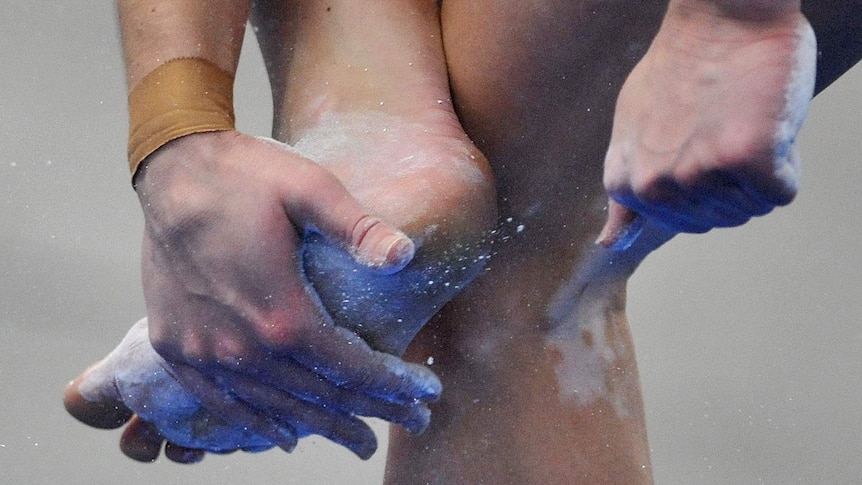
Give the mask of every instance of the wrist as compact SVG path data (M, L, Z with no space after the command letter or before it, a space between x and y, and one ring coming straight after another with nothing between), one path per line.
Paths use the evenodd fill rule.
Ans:
M667 49L684 57L711 60L738 55L739 49L766 40L790 39L799 37L802 26L807 26L807 22L798 7L799 3L795 2L797 9L793 7L794 2L774 2L782 4L785 8L773 10L768 16L764 10L750 11L734 10L733 4L745 4L750 7L755 4L762 7L763 3L756 2L695 0L671 0L661 27L653 43L663 49Z
M218 170L219 157L231 150L240 134L238 131L219 131L190 133L166 142L143 160L134 174L133 185L140 198L155 192L164 192L185 184L196 185L204 179L204 170Z
M129 94L129 134L128 153L130 170L134 178L140 163L159 148L173 140L195 133L230 131L234 130L233 93L233 76L206 60L195 58L182 58L169 61L153 71L132 88Z

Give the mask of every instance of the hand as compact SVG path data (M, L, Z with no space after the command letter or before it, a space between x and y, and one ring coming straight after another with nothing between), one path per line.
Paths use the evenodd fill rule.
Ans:
M377 446L372 431L353 414L384 418L418 432L427 425L430 416L425 404L438 398L440 383L428 369L373 350L352 332L332 324L301 274L298 252L302 232L316 232L348 251L364 268L384 274L400 270L411 260L415 246L402 232L367 215L332 174L313 163L270 142L231 132L195 134L171 142L148 158L136 184L145 214L143 273L153 347L170 364L172 374L209 410L233 425L253 429L284 449L291 450L299 436L315 432L331 434L321 429L335 423L348 429L364 429L365 437L348 445L358 455L368 458ZM290 401L272 395L258 384L265 384L294 398ZM273 416L294 417L305 421L289 423L275 420ZM313 415L295 411L315 408Z
M604 183L612 200L609 218L601 239L610 246L633 218L632 210L650 220L654 224L672 232L705 232L715 227L736 226L792 201L798 187L799 163L795 142L813 92L816 48L812 29L800 12L788 13L771 20L748 21L730 17L719 17L671 6L664 22L651 47L624 84L618 100L611 140L605 163Z
M158 457L162 443L166 441L165 455L172 460L184 463L196 462L203 458L205 451L221 453L238 450L261 451L271 448L274 443L245 429L231 426L202 407L195 397L185 390L173 377L169 364L156 353L149 342L147 320L143 319L133 326L119 345L105 358L92 366L65 387L64 404L69 413L84 423L99 428L112 429L129 422L123 434L120 445L126 455L138 461L153 461Z
M341 115L301 139L298 148L338 175L365 206L404 227L420 244L408 268L386 276L366 269L318 235L310 234L303 241L303 257L306 274L320 292L322 303L340 325L348 326L376 349L400 353L415 334L439 308L467 284L484 263L494 219L493 187L484 157L448 123L415 123L393 117L386 122L392 128L369 135L366 127L371 121L382 122L381 115ZM162 443L167 440L165 455L176 462L191 463L201 460L206 452L266 449L247 440L271 441L250 433L256 429L231 426L211 414L199 404L171 408L184 403L198 403L178 382L146 340L146 320L140 321L107 359L88 370L67 387L65 403L69 412L83 422L98 427L118 427L137 411L124 433L120 446L129 457L144 461L156 460ZM331 425L315 431L339 443L356 448L365 436L355 428ZM269 389L272 399L294 399L289 395ZM274 146L290 151L290 147L271 140ZM257 384L258 392L268 387Z
M120 442L122 452L136 461L155 461L164 442L165 455L174 462L193 463L202 460L206 452L227 453L235 451L260 452L272 448L276 444L246 428L230 424L208 410L175 379L170 365L155 352L149 342L147 318L134 324L119 345L105 358L92 366L65 387L64 404L69 413L84 423L97 428L110 429L119 427L128 422ZM344 426L340 420L332 420L316 406L306 406L291 396L271 389L261 390L258 405L276 402L291 409L292 413L278 418L298 430L303 430L312 419L315 424L314 432L351 449L359 449L368 438L366 428L357 420L351 420L354 426Z

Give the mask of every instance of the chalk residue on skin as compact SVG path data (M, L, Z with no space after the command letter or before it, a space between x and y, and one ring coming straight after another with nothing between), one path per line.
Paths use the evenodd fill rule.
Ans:
M133 326L120 344L97 366L86 377L79 386L79 391L84 399L93 402L103 402L107 400L119 400L143 419L154 424L167 439L178 445L215 451L220 450L234 450L239 446L264 449L273 446L271 442L244 429L231 427L221 420L205 411L198 400L184 388L167 370L168 365L155 351L149 343L147 320L143 318Z
M802 125L807 113L808 106L814 94L817 50L814 31L808 23L804 23L799 27L798 38L798 45L794 62L794 69L785 89L785 108L781 116L775 135L776 145L776 175L786 186L794 188L798 185L800 167L797 158L791 152L794 148L795 139Z
M606 399L611 396L606 384L608 376L606 370L613 364L617 357L613 348L609 345L605 331L607 323L607 307L606 300L586 293L580 297L587 300L576 306L574 311L558 323L558 327L546 338L546 346L557 350L560 359L555 368L561 401L574 401L581 406L588 406L600 399ZM616 410L621 415L627 413L623 407Z
M475 164L468 144L454 143L451 139L429 132L425 125L386 113L370 111L361 113L327 112L319 117L314 126L301 132L293 146L273 142L326 168L336 175L350 193L367 207L374 208L375 214L400 227L407 227L415 222L411 215L430 213L442 183L451 183L454 177L461 178L468 186L483 184L485 179L481 169Z
M421 148L407 142L407 138L422 137L428 131L424 124L412 122L401 117L381 112L370 111L361 113L343 113L329 112L321 115L318 123L311 129L304 131L292 148L301 155L325 166L345 162L340 157L351 154L382 153L396 155L395 163L353 164L354 170L346 180L364 180L371 176L384 176L405 177L416 171L437 165L440 161L426 155ZM450 161L460 163L459 171L468 182L479 183L483 181L483 174L472 164L467 162L473 158L466 146L460 147L461 153L454 154ZM356 132L356 127L363 127L362 132ZM428 148L437 148L433 144Z
M604 272L584 271L583 266L592 267L595 262L589 260L596 255L588 251L585 261L573 269L570 278L562 283L547 305L546 314L553 327L546 336L546 346L557 351L559 359L555 368L561 402L574 402L578 406L589 406L599 400L606 400L620 417L631 415L630 405L624 395L619 394L617 390L626 388L625 383L615 383L616 379L636 378L619 368L619 362L629 359L627 347L608 335L608 330L614 323L614 314L623 310L615 303L620 284L624 284L625 277L604 277ZM634 255L635 259L640 260L643 255ZM599 256L605 252L600 250Z

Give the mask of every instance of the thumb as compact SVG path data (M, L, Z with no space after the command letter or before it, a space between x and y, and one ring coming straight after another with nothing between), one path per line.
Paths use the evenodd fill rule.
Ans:
M637 224L638 214L609 197L608 202L608 216L605 224L595 243L608 248L613 248L628 245L630 236L635 235L637 231L632 231Z
M375 217L363 214L357 214L358 218L351 232L351 237L347 246L350 252L359 263L383 273L394 273L401 270L412 260L415 253L415 245L412 240L401 231Z
M315 165L307 168L314 173L305 174L303 188L285 196L285 208L290 219L304 229L318 232L334 243L346 249L358 263L369 268L386 274L400 271L412 260L415 253L415 245L409 237L397 228L368 213L333 174L321 167Z
M65 387L63 401L67 412L83 423L96 428L111 429L121 426L132 417L132 412L121 400L111 380L102 378L101 363L97 363L92 366Z

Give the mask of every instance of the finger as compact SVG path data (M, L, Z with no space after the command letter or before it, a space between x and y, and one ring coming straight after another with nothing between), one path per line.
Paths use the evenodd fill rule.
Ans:
M260 453L271 449L274 447L271 445L263 445L259 446L244 446L239 449L247 453Z
M703 175L694 186L683 185L680 189L684 192L683 202L677 207L670 207L678 213L687 214L692 219L708 228L723 227L734 227L745 223L752 217L753 213L760 210L759 205L748 197L740 188L732 175L721 172L712 172Z
M121 437L120 444L121 451L131 459L142 462L152 462L156 460L160 452L161 446L164 441L163 437L154 426L135 415L129 422L125 429Z
M438 400L442 385L434 373L420 365L408 363L393 355L371 350L366 342L348 329L334 325L328 315L321 310L322 306L312 287L305 282L300 273L283 274L284 289L274 291L281 297L274 300L273 309L269 311L264 325L258 325L260 344L267 346L254 354L267 357L253 361L256 365L270 357L279 360L290 359L339 387L402 404L411 404L416 401L431 402ZM275 383L275 387L290 393L291 386Z
M678 233L694 233L698 234L705 233L714 228L715 226L712 220L706 220L701 212L692 210L693 204L668 206L661 204L644 204L638 207L638 212L658 226L666 230Z
M768 212L772 208L766 209L756 202L751 200L736 184L728 183L715 187L711 192L703 191L701 198L690 211L695 214L703 221L708 221L713 227L736 227L747 222L754 216Z
M96 363L89 368L66 386L64 390L63 402L67 412L80 421L90 426L103 429L113 429L121 426L132 417L133 412L120 400L112 381L96 379L94 371L101 363ZM81 384L87 382L89 388L87 393L89 400L81 394Z
M253 382L270 382L273 388L281 389L298 398L345 413L383 419L403 426L413 433L420 433L430 424L430 413L427 406L413 402L403 404L341 388L326 380L317 374L289 360L269 359L254 365ZM277 404L272 408L286 416L288 411L280 409Z
M762 197L752 187L749 182L749 175L731 170L722 169L710 171L704 174L693 184L683 188L699 198L701 206L707 211L714 211L713 217L717 220L714 225L724 227L739 225L753 217L767 214L776 206Z
M637 216L635 212L612 199L608 199L608 216L605 224L596 242L596 243L609 248L618 246L618 242L625 245L625 233Z
M415 244L403 232L375 217L369 215L333 174L319 166L311 163L303 167L303 174L298 174L305 183L300 190L296 190L296 184L285 181L284 187L294 187L291 191L283 194L285 209L290 219L305 229L319 232L348 251L358 263L383 273L394 273L404 268L413 258L415 251Z
M218 385L206 375L191 367L177 364L172 367L172 372L179 382L197 397L203 406L208 411L232 425L251 430L274 443L280 448L287 452L292 452L297 443L297 432L287 425L277 423L272 418L259 414L256 409L241 401Z
M613 199L649 220L654 225L664 230L675 233L705 233L714 227L711 220L705 217L700 207L704 197L695 190L680 186L675 180L669 177L661 177L652 182L639 184L641 188L636 191L631 188L610 194Z
M795 197L796 191L796 187L790 188L788 187L776 188L775 183L768 183L746 177L738 177L738 185L740 189L752 203L756 205L755 215L764 215L772 211L775 207L789 204Z
M774 169L764 176L751 178L751 185L756 193L766 202L774 206L782 206L787 205L793 201L798 191L801 165L800 154L798 148L794 142L790 141L783 149L782 153L776 154L777 159L774 163Z
M345 447L364 460L369 459L377 449L376 436L370 427L361 420L347 414L328 410L323 407L293 397L268 386L261 386L259 382L238 375L231 380L233 392L243 400L262 410L268 415L274 415L278 421L288 424L297 431L298 436L317 434Z
M630 184L621 184L609 185L608 194L612 200L631 211L648 219L657 226L672 232L706 232L710 227L679 210L686 208L690 201L687 193L669 174L663 175L643 175L639 177ZM621 220L616 223L618 229L629 227L630 223ZM630 214L626 214L621 208L616 208L616 213L637 220Z
M736 207L730 206L720 200L707 200L699 209L705 213L704 220L708 217L710 226L714 228L719 228L736 227L744 224L750 220L752 216L748 213L741 210Z
M191 464L198 463L203 460L206 454L204 450L189 448L169 442L165 443L165 456L173 462L185 464Z
M423 366L406 362L392 355L374 351L359 337L347 329L330 324L323 324L310 328L304 328L297 332L297 340L291 351L290 357L323 377L339 386L395 402L409 404L416 401L427 402L437 402L442 391L442 385L434 373Z

